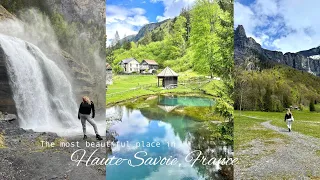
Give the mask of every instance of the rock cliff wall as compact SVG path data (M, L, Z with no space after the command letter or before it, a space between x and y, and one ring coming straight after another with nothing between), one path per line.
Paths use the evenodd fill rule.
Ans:
M241 24L235 29L235 40L234 38L235 45L235 51L234 49L235 57L235 65L244 65L245 61L253 57L255 57L261 63L281 64L289 66L294 68L298 70L309 72L318 76L320 76L320 58L317 57L320 53L320 47L315 48L308 50L295 53L287 53L283 54L282 52L263 49L260 44L259 44L252 38L246 36L245 30Z

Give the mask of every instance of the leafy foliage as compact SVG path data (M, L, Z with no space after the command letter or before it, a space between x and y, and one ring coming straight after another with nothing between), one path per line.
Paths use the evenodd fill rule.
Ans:
M282 111L291 106L298 107L302 109L304 105L308 107L311 102L318 101L320 100L320 78L305 72L293 69L293 68L282 66L274 66L273 68L260 71L247 71L235 70L238 72L236 76L235 91L234 99L235 101L234 105L235 109L250 110L273 111Z
M224 78L231 79L230 76L232 72L233 64L233 26L232 15L227 11L223 11L217 3L213 3L209 0L198 0L194 8L191 12L192 19L191 20L191 46L194 51L194 61L195 69L201 72L210 73L212 76L214 72L215 73Z

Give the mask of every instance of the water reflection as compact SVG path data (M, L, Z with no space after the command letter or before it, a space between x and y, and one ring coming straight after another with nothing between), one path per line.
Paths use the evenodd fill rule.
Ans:
M143 179L157 180L158 179L180 179L184 180L203 179L227 179L232 176L232 167L226 167L227 169L218 165L214 165L205 167L198 163L192 167L189 162L185 162L185 157L192 151L197 150L201 150L207 158L218 158L231 156L232 152L232 146L216 140L213 140L204 134L202 128L203 124L195 121L185 116L170 113L157 105L166 106L187 106L191 101L195 102L200 99L191 97L189 102L186 98L181 102L178 97L175 100L164 97L160 97L149 102L147 107L140 109L133 109L123 106L112 107L107 110L110 116L111 112L121 116L121 120L115 121L110 125L109 132L116 132L118 143L123 142L128 142L129 146L123 147L115 145L112 149L112 156L119 158L124 158L131 159L133 164L138 164L142 161L134 158L134 154L141 150L147 152L147 157L168 157L177 158L180 164L175 166L163 166L159 165L149 166L144 165L137 167L132 167L125 163L118 166L107 166L106 175L106 179L110 180ZM137 146L137 143L145 143L145 146L149 142L159 142L160 147L148 147ZM209 98L206 105L212 105L212 101ZM198 105L197 102L192 105ZM201 104L203 107L204 100Z

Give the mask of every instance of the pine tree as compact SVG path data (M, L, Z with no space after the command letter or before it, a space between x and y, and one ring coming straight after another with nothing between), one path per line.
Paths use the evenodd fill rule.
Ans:
M111 45L116 49L120 48L120 37L118 33L118 31L116 31L114 39L112 40L112 44Z

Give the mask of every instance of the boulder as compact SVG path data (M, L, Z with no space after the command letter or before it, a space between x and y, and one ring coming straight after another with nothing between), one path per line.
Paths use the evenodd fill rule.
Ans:
M17 120L17 116L14 114L10 114L4 113L4 115L1 111L0 114L0 120L6 121L10 121Z

